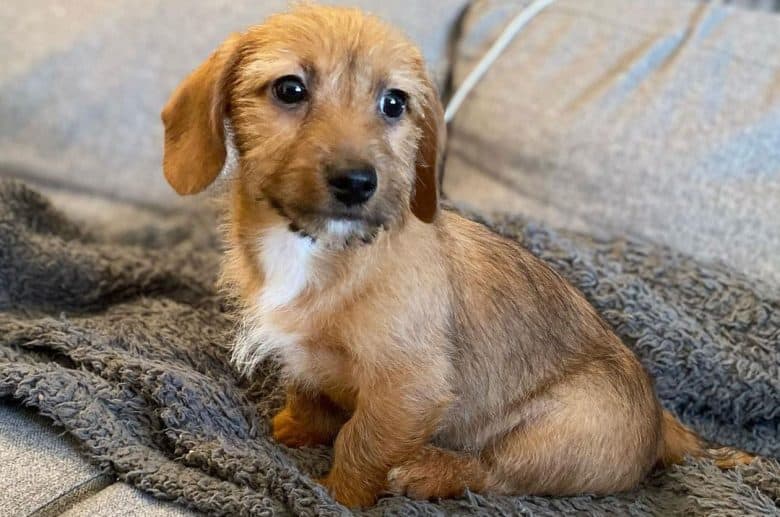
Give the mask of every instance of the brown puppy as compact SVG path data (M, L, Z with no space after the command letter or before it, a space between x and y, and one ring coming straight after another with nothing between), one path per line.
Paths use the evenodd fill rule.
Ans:
M174 92L162 115L165 125L165 176L182 195L201 191L216 178L226 159L226 139L238 151L231 192L225 281L244 301L243 324L235 345L234 362L247 374L269 354L279 359L290 382L286 407L272 420L274 437L289 447L334 442L335 464L323 482L338 501L350 506L370 505L385 490L418 498L455 497L466 489L503 494L549 494L606 493L633 488L654 465L680 462L685 454L713 456L722 467L750 460L748 455L729 449L713 452L659 405L645 370L576 289L519 245L438 206L435 177L444 135L442 110L419 51L396 31L354 9L303 7L231 37Z

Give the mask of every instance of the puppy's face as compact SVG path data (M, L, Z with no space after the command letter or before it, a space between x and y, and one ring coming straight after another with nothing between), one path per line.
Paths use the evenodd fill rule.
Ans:
M179 87L162 113L166 128L165 175L180 194L199 191L213 180L225 159L223 118L230 121L239 161L238 178L241 190L251 202L266 204L291 223L290 227L313 236L337 233L344 237L372 235L379 227L391 227L403 222L409 212L430 223L436 212L436 170L442 132L441 108L419 51L398 33L377 20L354 10L305 6L292 13L271 17L266 23L230 39Z

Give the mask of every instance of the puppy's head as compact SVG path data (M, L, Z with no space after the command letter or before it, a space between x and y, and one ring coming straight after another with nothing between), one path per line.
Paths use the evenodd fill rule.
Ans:
M179 194L194 194L204 189L218 176L226 157L224 120L230 123L238 156L237 182L246 199L266 204L296 227L313 236L328 232L365 234L403 222L409 212L424 222L432 222L437 212L437 174L444 129L441 105L420 53L406 38L377 19L351 9L306 6L287 14L277 15L242 34L232 36L176 89L162 113L165 129L164 175Z

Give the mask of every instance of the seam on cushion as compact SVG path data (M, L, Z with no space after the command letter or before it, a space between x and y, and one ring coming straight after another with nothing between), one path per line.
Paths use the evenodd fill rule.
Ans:
M631 24L622 23L621 21L596 14L586 10L582 10L572 6L561 3L557 5L557 9L552 9L547 12L548 16L555 13L582 16L625 31L640 31L645 35L651 36L657 33L644 26L639 26ZM734 53L716 45L703 44L698 46L689 48L695 52L707 52L721 54L737 60L763 68L774 69L780 67L780 62L766 61L758 61L740 54ZM775 52L780 54L780 46L772 46Z
M63 513L77 504L92 497L109 486L115 483L115 479L113 475L105 474L99 474L75 486L51 500L40 506L28 514L28 517L49 517L59 515Z

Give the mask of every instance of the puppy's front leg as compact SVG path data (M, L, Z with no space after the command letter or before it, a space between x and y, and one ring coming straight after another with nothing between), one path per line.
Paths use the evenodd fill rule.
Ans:
M335 441L333 466L329 474L321 481L330 491L336 500L349 507L364 507L374 503L378 494L385 489L387 474L390 469L412 457L426 444L434 431L448 400L445 395L436 396L436 390L428 386L413 389L385 386L379 394L374 387L369 393L359 395L356 409L351 418L342 428Z

